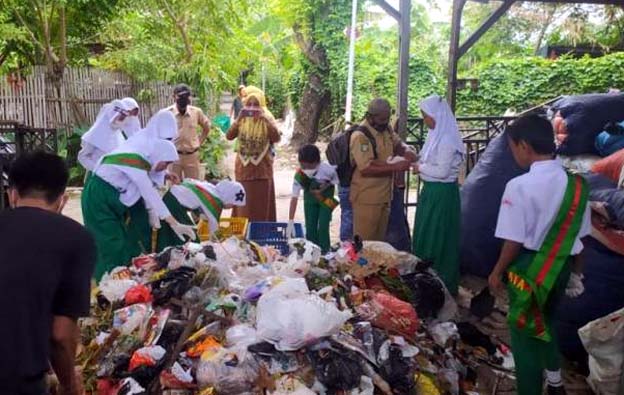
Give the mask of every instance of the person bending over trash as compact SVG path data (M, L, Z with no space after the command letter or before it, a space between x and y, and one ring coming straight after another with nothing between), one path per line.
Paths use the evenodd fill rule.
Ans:
M160 111L151 119L146 128L125 142L116 150L102 158L82 194L82 208L85 224L95 238L98 249L98 257L94 277L99 281L103 274L118 266L130 263L132 258L150 250L151 233L150 224L154 227L159 226L161 219L168 223L181 240L185 237L195 239L195 233L191 226L181 224L173 217L161 198L154 184L162 184L167 176L164 169L178 158L175 147L170 140L178 136L175 117L169 111Z
M552 126L547 120L537 115L529 115L516 120L507 128L506 132L513 157L521 167L530 169L528 173L508 181L502 198L495 236L505 241L497 263L489 277L489 288L499 292L503 289L502 277L506 276L508 280L509 308L508 318L517 379L517 394L522 395L542 395L544 368L546 372L548 394L564 394L560 370L560 357L553 327L553 308L564 293L570 297L576 297L584 292L581 257L583 249L581 238L590 234L590 214L587 202L589 189L582 176L567 173L559 160L555 158L555 146Z
M330 224L333 210L337 207L338 203L334 196L335 187L339 182L335 167L325 162L321 162L319 149L314 145L304 145L299 151L298 156L300 167L295 173L292 191L287 232L288 237L294 237L294 218L301 190L304 190L304 209L306 233L306 238L321 247L323 253L328 252L330 247Z
M189 211L199 212L199 217L207 220L212 235L219 229L219 222L223 208L227 209L237 206L244 206L246 202L246 195L244 187L238 182L227 180L220 181L215 185L208 182L191 179L185 179L181 184L172 186L170 190L163 196L163 201L178 222L188 225L194 225L189 215ZM157 248L159 252L170 246L178 246L184 243L166 221L158 231L158 239Z

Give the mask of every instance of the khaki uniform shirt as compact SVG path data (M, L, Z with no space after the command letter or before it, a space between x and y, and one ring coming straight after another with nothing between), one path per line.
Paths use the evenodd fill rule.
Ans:
M351 161L355 166L350 187L350 198L352 203L369 204L381 204L388 203L392 200L393 180L393 176L381 177L363 177L361 171L367 167L374 159L374 154L373 147L368 137L362 132L356 131L351 135L350 144L350 155ZM378 132L364 121L361 125L367 128L376 141L377 159L385 162L394 152L394 147L400 142L400 138L394 132L387 130L383 133Z
M179 113L176 104L167 109L175 115L177 123L179 136L174 143L179 152L186 153L191 153L197 150L200 146L198 130L198 126L206 127L210 127L211 124L209 120L200 108L188 105L184 114Z

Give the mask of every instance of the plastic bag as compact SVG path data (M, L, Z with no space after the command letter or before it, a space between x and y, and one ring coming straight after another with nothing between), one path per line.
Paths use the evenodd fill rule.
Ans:
M296 350L321 338L337 333L345 322L352 316L351 312L338 310L334 304L326 302L316 295L310 293L304 279L286 279L261 297L258 303L256 324L258 337L275 345L277 349L283 351Z
M444 285L440 279L435 275L427 271L422 272L418 272L402 276L402 279L412 292L412 303L420 318L432 318L436 317L438 313L444 306L446 298Z
M242 347L247 348L248 345L254 344L258 341L257 336L256 330L251 326L247 324L242 324L230 327L226 332L226 342L229 347Z
M430 332L432 337L437 344L442 347L446 347L449 340L459 338L458 327L452 322L445 322L434 325L430 328Z
M113 279L109 278L105 275L101 282L99 284L99 289L100 291L108 301L113 302L124 300L126 293L132 288L138 285L136 281L129 279Z
M150 289L144 285L136 285L129 289L125 294L125 303L127 306L139 303L148 303L152 301L152 297Z
M334 393L337 391L344 391L353 389L359 386L360 382L360 378L363 372L358 356L349 352L338 352L331 348L320 347L307 353L315 371L317 380L325 386L330 393Z
M356 308L357 313L365 320L370 321L374 325L380 328L390 331L391 333L400 334L409 338L414 337L419 326L419 319L412 305L386 293L381 292L372 294L368 293L367 296L368 300Z
M185 370L182 367L178 362L175 362L171 369L168 371L163 371L160 376L160 382L162 387L166 389L190 389L195 388L193 376L191 374L191 369Z
M393 393L406 395L411 394L415 384L414 380L415 368L412 357L414 356L413 353L408 353L409 357L406 356L405 349L406 344L401 345L391 340L387 340L380 349L378 357L381 375L393 389Z
M588 383L597 395L620 395L624 389L622 383L624 372L624 309L620 309L606 316L591 322L579 329L579 335L583 344L589 355L589 366L590 374L588 378Z

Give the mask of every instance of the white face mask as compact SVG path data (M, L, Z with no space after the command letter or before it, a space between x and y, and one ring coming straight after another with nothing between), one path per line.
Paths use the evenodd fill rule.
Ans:
M314 168L316 169L304 169L302 170L304 174L308 177L313 177L316 173L318 169L319 168Z

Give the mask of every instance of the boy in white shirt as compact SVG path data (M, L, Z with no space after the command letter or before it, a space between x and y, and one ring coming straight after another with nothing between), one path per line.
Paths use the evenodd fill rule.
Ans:
M560 371L560 358L552 324L552 310L557 301L564 293L570 297L576 297L583 293L581 254L583 245L580 239L590 234L591 229L588 202L589 189L582 176L567 174L560 161L554 158L555 147L553 130L549 121L537 115L529 115L516 120L507 128L506 132L514 159L522 168L530 168L529 172L508 182L501 203L495 236L505 241L498 261L489 278L489 286L495 291L501 291L503 287L502 276L507 277L510 303L508 318L511 335L511 344L516 367L517 391L519 395L541 395L543 387L543 373L545 369L549 394L564 394Z
M319 149L313 145L305 145L299 151L298 156L300 167L295 174L291 200L287 233L289 237L293 237L293 221L301 190L304 190L304 208L306 232L306 238L321 247L323 253L328 252L330 245L330 238L329 231L332 213L339 203L334 196L335 187L339 181L335 167L325 162L321 162Z

